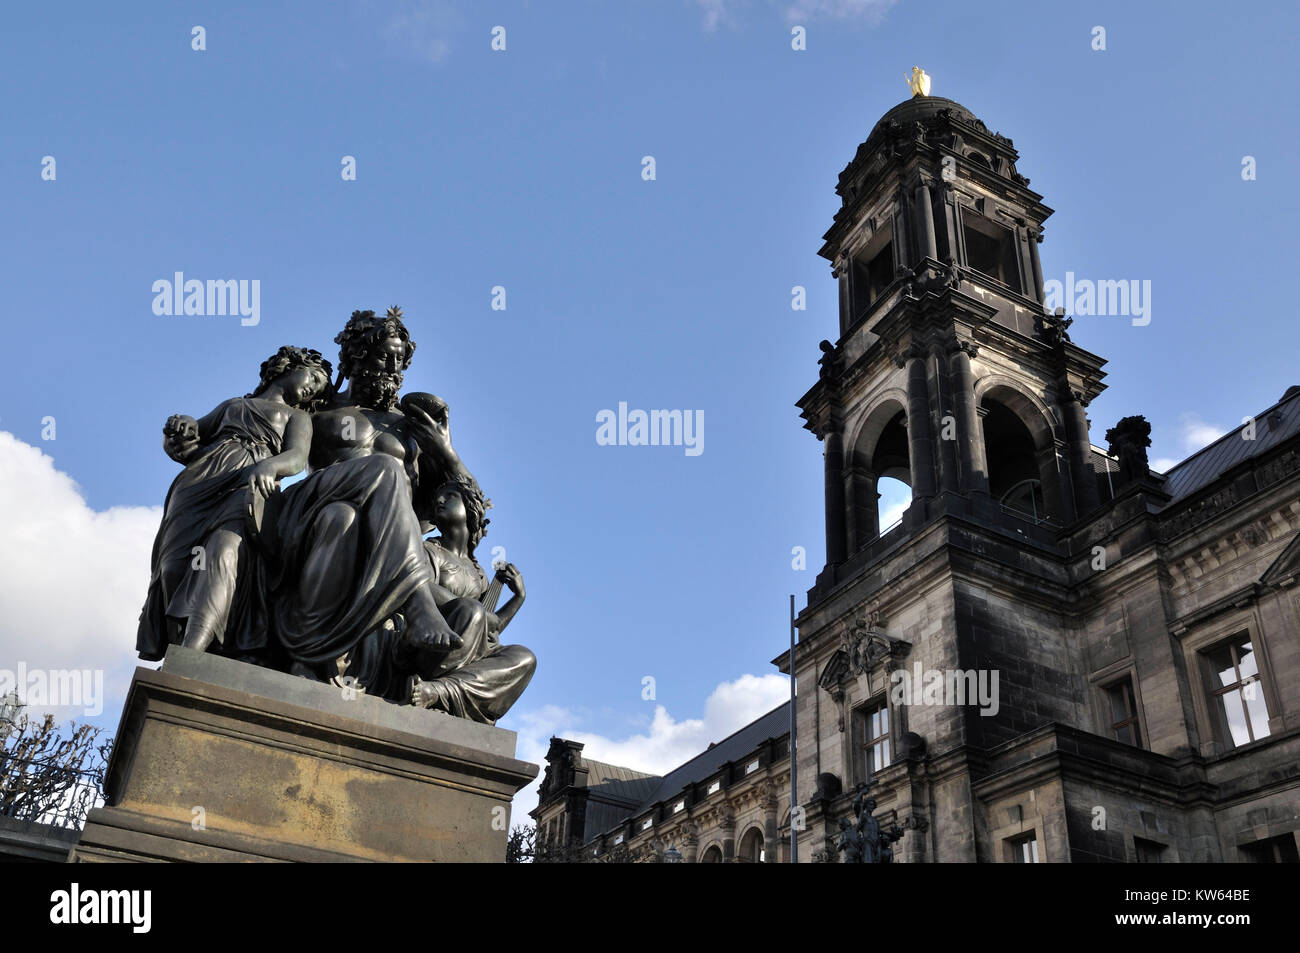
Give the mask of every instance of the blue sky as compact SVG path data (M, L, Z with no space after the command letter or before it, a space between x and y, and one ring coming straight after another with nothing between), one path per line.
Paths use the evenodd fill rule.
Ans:
M1179 460L1297 384L1291 263L1298 259L1296 5L962 3L842 0L483 4L435 2L45 4L6 8L0 38L6 104L0 164L6 227L0 235L10 359L0 393L0 472L11 485L0 609L0 666L93 663L109 669L110 702L100 720L114 727L148 575L148 545L174 466L160 451L160 424L172 412L199 414L253 386L260 361L287 342L337 354L332 339L353 309L402 305L418 349L405 386L447 399L456 447L496 504L483 551L500 544L525 575L530 598L507 635L536 650L539 673L506 725L521 730L521 754L535 758L553 730L588 740L590 753L661 771L780 701L784 688L768 662L785 646L788 592L805 593L823 559L821 446L801 425L794 402L816 379L817 341L836 334L836 285L816 250L837 206L835 178L882 113L909 95L902 77L916 63L933 75L933 93L960 101L1021 150L1019 167L1054 210L1041 250L1045 276L1151 280L1151 324L1136 328L1124 317L1079 318L1072 339L1109 360L1109 390L1089 407L1095 443L1119 417L1142 412L1153 422L1153 461ZM619 405L704 411L704 450L597 445L596 414ZM152 284L179 271L192 278L259 280L261 319L154 315ZM791 311L791 286L807 287L808 310ZM807 547L808 571L791 570L793 546ZM807 50L790 49L794 25L807 28ZM1255 157L1257 180L1242 181L1242 157ZM355 181L340 177L343 156L356 157ZM505 26L506 51L489 48L496 25ZM492 310L492 287L506 288L506 310ZM191 49L193 26L205 28L206 50ZM1096 25L1106 28L1106 50L1090 48ZM642 157L655 157L656 179L642 179ZM41 178L44 156L55 158L55 180Z

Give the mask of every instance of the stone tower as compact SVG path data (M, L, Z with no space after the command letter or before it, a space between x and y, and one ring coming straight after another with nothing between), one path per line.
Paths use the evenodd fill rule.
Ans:
M1234 749L1237 722L1216 680L1229 650L1244 687L1253 677L1264 689L1251 744L1272 728L1276 751L1256 754L1263 766L1297 756L1277 733L1300 718L1300 697L1283 672L1247 675L1268 636L1248 622L1217 621L1196 635L1205 590L1169 561L1206 543L1187 528L1226 533L1250 512L1265 550L1229 544L1234 557L1256 561L1230 570L1217 553L1203 567L1223 567L1225 579L1260 578L1249 599L1277 600L1273 659L1294 674L1300 660L1294 604L1268 587L1295 558L1300 489L1262 474L1245 493L1241 468L1279 469L1270 459L1297 436L1281 410L1276 441L1222 457L1223 473L1189 461L1162 477L1147 470L1142 417L1125 418L1123 465L1091 444L1086 408L1103 388L1103 360L1071 342L1065 315L1046 313L1038 247L1050 210L1018 170L1014 145L956 102L918 94L885 113L839 177L840 208L820 250L839 282L839 339L823 343L819 380L798 402L806 426L824 443L826 560L797 622L797 797L806 825L799 853L805 861L824 848L860 786L869 783L880 820L909 830L895 850L900 861L1133 860L1165 850L1184 860L1234 859L1244 818L1195 801L1217 758ZM897 527L880 527L877 482L888 476L908 484L913 498ZM1300 800L1294 782L1279 800L1256 803L1256 819L1276 811L1284 841ZM1233 475L1235 516L1204 509ZM791 671L788 652L774 662Z
M1102 360L1071 343L1061 319L1043 313L1043 278L1037 250L1049 210L1016 169L1017 151L957 102L918 95L886 113L840 176L837 191L843 203L821 249L839 282L840 341L832 350L825 343L822 379L799 403L808 427L826 444L827 583L844 576L861 550L878 539L876 481L885 475L900 479L912 488L913 504L904 525L913 529L940 511L994 517L1004 505L1056 524L1069 523L1099 503L1084 407L1102 388Z

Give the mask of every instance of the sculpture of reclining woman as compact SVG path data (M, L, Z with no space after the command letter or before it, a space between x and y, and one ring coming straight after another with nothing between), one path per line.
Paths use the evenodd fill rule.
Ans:
M300 473L306 465L312 437L310 412L329 391L331 367L316 350L285 346L262 364L260 385L254 393L225 401L201 419L175 414L164 425L164 451L185 467L170 487L152 554L152 577L137 632L137 651L146 661L162 659L168 645L178 643L202 651L217 643L227 655L249 655L267 646L264 582L261 563L245 541L245 517L251 492L267 498L276 490L280 478Z

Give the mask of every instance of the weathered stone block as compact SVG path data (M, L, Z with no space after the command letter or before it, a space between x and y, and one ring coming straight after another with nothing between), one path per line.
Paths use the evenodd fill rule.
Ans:
M137 669L125 706L106 782L108 806L92 811L71 860L429 861L503 861L508 833L511 797L537 774L537 766L513 759L515 733L438 713L400 706L328 685L173 646L160 670Z

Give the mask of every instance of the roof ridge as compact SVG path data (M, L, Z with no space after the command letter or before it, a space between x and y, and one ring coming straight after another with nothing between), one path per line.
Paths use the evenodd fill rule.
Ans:
M639 778L661 778L662 775L644 772L637 769L622 765L590 758L582 757L583 763L588 766L594 764L603 767L612 768L635 775Z
M719 741L713 743L686 761L678 765L663 775L660 781L665 781L674 774L685 771L694 762L706 756L714 749L722 746L745 731L789 705L790 701L784 701L772 709L753 719ZM647 799L641 802L638 806L637 812L661 800L658 795L663 784L652 791ZM667 792L673 795L677 792Z
M732 738L738 735L763 719L768 717L783 707L787 706L791 703L787 700L743 725L719 741L710 743L705 749L665 773L662 777L666 777L671 774L684 768L696 760L706 755L712 748L720 746Z
M1245 420L1235 427L1191 454L1164 472L1166 476L1181 467L1235 435L1245 427ZM1249 418L1253 421L1258 421L1283 404L1293 401L1300 397L1300 391L1297 391L1289 396L1285 396Z

